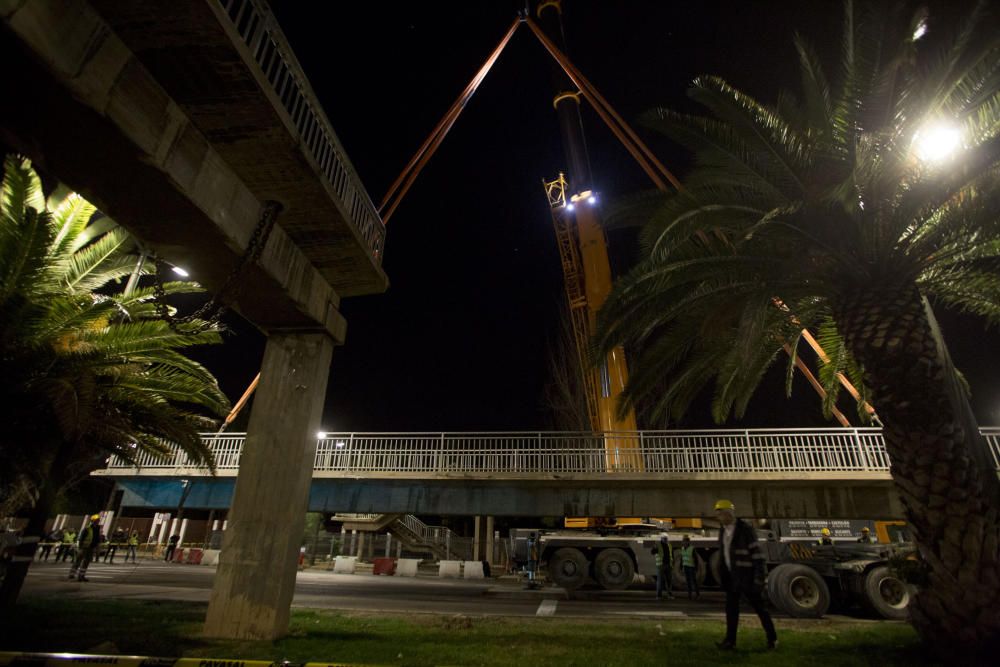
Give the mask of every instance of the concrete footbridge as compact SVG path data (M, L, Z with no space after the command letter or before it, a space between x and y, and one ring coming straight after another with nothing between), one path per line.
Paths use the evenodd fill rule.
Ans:
M526 516L699 516L706 513L717 496L731 497L746 515L775 518L899 518L903 512L892 486L885 445L879 428L777 429L644 431L603 434L548 432L427 433L326 433L315 442L309 510L336 513ZM99 475L114 477L124 492L123 507L176 508L183 492L188 508L228 509L247 438L241 433L204 435L216 459L216 473L189 464L178 450L160 460L145 454L136 466L114 459ZM982 429L995 464L1000 468L1000 427Z

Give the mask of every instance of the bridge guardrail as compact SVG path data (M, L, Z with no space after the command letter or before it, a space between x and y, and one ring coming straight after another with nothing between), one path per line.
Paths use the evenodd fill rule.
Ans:
M343 473L516 474L684 473L887 472L889 461L880 428L827 429L774 429L647 431L607 433L519 432L466 433L329 433L317 442L314 471ZM223 434L202 434L215 456L217 470L238 470L245 433ZM138 457L139 468L150 470L189 470L198 474L182 452L176 451L161 459L145 452ZM1000 427L981 428L994 462L1000 471ZM132 465L116 458L110 460L107 471L135 469Z
M303 148L313 159L330 185L344 204L351 219L376 261L381 264L385 234L384 224L332 127L294 54L266 3L260 0L217 0L268 82L298 132Z

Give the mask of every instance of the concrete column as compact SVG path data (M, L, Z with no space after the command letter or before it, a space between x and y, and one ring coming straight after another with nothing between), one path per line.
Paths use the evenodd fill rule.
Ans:
M481 551L482 546L481 535L481 517L477 515L474 518L474 534L473 541L472 560L481 560L483 559Z
M157 540L157 544L164 544L169 536L168 533L171 521L169 514L163 520L160 526L160 530L159 535Z
M389 557L391 552L391 547L392 537L391 533L387 533L386 536L384 555L385 557Z
M402 546L403 546L401 541L397 540L396 545L396 557L401 559L402 555L401 557Z
M347 546L347 534L346 527L342 525L341 529L339 546L338 555L345 555L348 553Z
M486 540L484 561L485 560L492 565L494 563L495 553L495 542L494 517L490 516L486 516L486 527L485 532Z
M357 537L357 549L354 555L361 561L364 551L366 532L358 532Z
M227 519L223 521L222 530L224 531L227 529L228 525L228 519Z
M367 552L367 559L370 563L373 559L374 555L374 548L377 537L375 533L369 535L368 547Z
M205 636L237 639L272 640L286 634L297 569L298 554L305 524L317 440L315 435L320 424L334 341L324 333L285 333L269 335L229 516L232 527L225 532L204 630Z
M179 533L179 537L178 544L180 545L184 543L186 532L188 525L189 519L185 518L180 522Z
M358 542L358 530L352 530L351 533L350 549L343 554L346 555L357 555L356 551Z

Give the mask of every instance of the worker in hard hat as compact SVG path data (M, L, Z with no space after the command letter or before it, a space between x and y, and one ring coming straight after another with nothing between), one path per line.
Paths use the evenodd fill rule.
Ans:
M736 508L730 500L720 499L715 504L714 509L720 525L719 533L720 571L722 586L726 593L726 638L716 646L724 650L731 650L735 648L739 617L739 606L741 597L745 597L759 617L766 636L768 649L774 649L778 641L774 625L762 596L766 570L765 564L766 558L758 542L753 527L745 521L736 517Z
M100 514L93 514L88 525L80 532L77 544L78 547L76 557L69 573L69 579L76 579L81 582L89 581L85 576L88 567L101 542L100 524Z
M821 531L821 536L816 543L819 545L832 545L833 541L831 536L831 532L829 528L825 527Z
M858 543L871 544L877 541L871 536L870 529L866 526L861 528L861 536L857 540Z

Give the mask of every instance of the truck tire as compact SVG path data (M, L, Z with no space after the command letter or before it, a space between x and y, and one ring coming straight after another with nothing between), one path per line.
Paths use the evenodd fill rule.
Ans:
M570 547L557 549L548 561L548 576L555 584L568 590L574 590L582 586L587 579L590 568L590 564L585 555L578 549Z
M889 566L881 565L873 568L864 575L863 589L866 606L885 619L904 620L908 618L907 607L912 597L910 587L890 570Z
M607 590L622 590L632 583L635 572L635 567L631 557L623 550L618 548L604 549L597 555L594 565L595 577L600 585Z
M820 618L829 610L831 597L829 589L823 578L813 569L805 565L785 563L779 565L769 573L767 580L767 591L770 601L785 613L797 618Z

